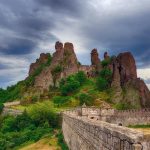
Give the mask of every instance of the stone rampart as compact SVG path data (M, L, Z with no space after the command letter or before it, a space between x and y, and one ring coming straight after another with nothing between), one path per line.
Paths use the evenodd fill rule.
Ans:
M13 102L8 102L4 103L5 108L6 107L10 107L13 106L20 105L20 101L15 101Z
M69 110L68 113L74 114L82 116L96 120L106 121L107 122L115 124L122 124L123 126L136 125L150 124L150 109L131 110L122 110L107 109L103 109L92 107L80 107L82 108L78 108L71 110Z
M7 115L18 116L16 115L20 115L24 112L23 111L9 108L5 107L4 106L2 113L3 116Z
M117 111L115 110L113 115L109 117L107 121L113 123L117 124L120 123L125 126L132 125L137 125L150 124L150 109L143 109L139 110L133 110Z
M150 146L149 142L146 141L144 136L142 132L132 129L114 124L112 124L98 120L89 119L88 117L77 115L79 111L79 108L78 111L64 112L63 115L63 119L62 128L65 140L70 150L149 150Z

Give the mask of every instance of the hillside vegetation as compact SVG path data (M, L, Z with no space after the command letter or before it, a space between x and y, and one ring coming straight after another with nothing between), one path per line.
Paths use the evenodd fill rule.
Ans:
M20 100L21 105L11 107L14 109L19 109L24 111L23 114L16 117L10 116L0 117L0 150L7 150L11 149L13 150L22 148L26 150L31 148L33 149L38 145L43 143L47 139L55 140L55 144L63 150L67 150L68 149L64 142L60 129L61 120L60 116L60 112L66 109L84 105L91 106L104 107L105 104L110 107L114 107L118 109L128 109L133 107L129 105L122 103L113 103L112 98L115 90L111 88L112 73L111 70L106 67L110 62L108 62L112 60L105 61L107 60L101 62L104 67L100 72L96 72L96 77L92 78L87 77L84 72L80 71L77 73L64 78L59 81L59 87L54 86L52 87L50 86L48 91L41 92L37 90L32 86L34 82L35 78L45 67L49 66L51 61L51 57L50 56L47 63L43 64L37 69L33 75L29 76L26 80L19 82L15 85L7 88L6 90L0 88L0 111L2 111L4 102L11 101ZM42 138L42 141L38 141L41 139ZM27 145L26 148L23 146ZM49 137L44 139L44 137Z

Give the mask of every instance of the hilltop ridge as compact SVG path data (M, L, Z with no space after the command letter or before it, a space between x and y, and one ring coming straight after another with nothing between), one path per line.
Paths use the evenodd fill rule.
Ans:
M130 52L125 52L121 53L116 56L111 56L105 51L103 60L100 59L97 49L95 48L90 52L91 58L91 65L82 65L78 60L75 53L73 44L68 42L64 43L57 41L55 45L55 51L52 55L49 53L41 53L39 58L35 62L31 64L29 69L28 76L25 80L18 82L17 84L7 88L6 90L0 89L0 99L2 103L8 101L12 101L17 100L21 101L21 104L27 104L34 103L38 101L42 101L47 99L59 105L70 107L74 107L83 104L84 102L88 105L93 105L98 106L104 102L106 102L120 109L129 109L150 108L150 92L143 80L137 77L137 71L136 64L135 60L133 56Z
M108 53L106 51L104 54L104 60L100 61L99 55L97 49L93 49L91 52L91 65L89 66L85 65L81 65L77 59L76 55L74 51L74 47L73 44L68 42L64 44L58 41L55 45L55 50L56 50L52 56L51 64L42 70L40 74L39 75L35 77L35 81L33 86L37 89L44 90L49 90L50 85L51 86L58 86L61 79L73 74L77 73L79 71L84 71L88 78L93 78L97 77L98 73L102 71L104 69L109 69L112 73L111 80L109 81L110 85L110 87L114 89L114 94L112 97L112 101L116 103L120 102L121 101L126 102L124 103L129 102L133 104L137 104L141 106L142 107L150 107L150 94L149 90L144 82L144 81L137 77L136 63L134 58L132 54L128 52L121 53L116 56L110 57ZM44 63L49 60L48 59L48 55L50 54L44 54L42 53L39 58L35 63L31 64L29 71L29 76L33 74L35 70L39 67L39 65Z

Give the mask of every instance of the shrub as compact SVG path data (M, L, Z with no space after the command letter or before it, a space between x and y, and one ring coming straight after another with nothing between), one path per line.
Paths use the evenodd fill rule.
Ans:
M31 98L31 102L34 103L38 101L39 100L39 96L37 95L33 95Z
M50 128L49 123L50 122L51 122L51 126L56 127L56 123L58 120L56 121L56 115L53 110L50 109L49 105L46 104L46 112L48 112L49 113L44 113L45 107L41 106L35 108L37 109L33 109L33 112L30 112L32 117L32 119L26 111L23 114L16 117L10 116L6 116L2 118L0 118L1 119L0 126L1 126L0 131L0 150L13 149L17 146L18 146L28 141L35 141L39 140L42 136L48 133L52 133L53 128ZM48 109L49 107L49 111ZM40 114L41 112L41 116ZM41 122L40 120L41 118Z
M53 99L54 104L58 105L56 106L61 106L66 103L70 100L70 97L66 96L65 97L61 96L57 96L53 97Z
M4 118L3 122L1 126L2 126L1 129L2 132L4 133L8 132L12 132L12 131L16 130L15 119L15 118L11 116L6 116L8 117Z
M77 91L81 85L82 85L86 82L87 78L85 74L83 73L85 72L80 71L79 72L73 75L68 76L66 79L63 79L61 80L59 86L60 84L60 90L63 96L64 95L68 95L72 93Z
M62 81L60 83L60 90L62 95L68 95L76 91L80 86L80 82L78 81L77 80L75 76L76 75L70 75L72 76L68 76L66 79L62 79Z
M37 127L38 125L42 126L46 123L44 122L48 122L49 124L49 126L53 127L57 127L58 125L58 117L59 117L57 113L56 113L51 105L47 103L36 103L38 104L34 104L34 106L33 106L29 109L29 113L31 117L31 118Z
M69 149L64 140L64 138L62 132L60 132L57 134L58 142L59 146L60 145L62 150L69 150Z
M106 68L104 69L100 72L100 77L101 77L108 81L109 82L111 82L112 76L112 71L109 69Z
M109 59L106 59L102 61L101 60L101 64L103 67L107 67L111 62L111 58L107 58Z
M62 66L58 65L52 69L51 74L52 72L53 79L54 87L56 87L56 80L57 80L59 76L62 71L63 67L62 69Z
M79 71L75 76L77 81L80 82L81 85L86 82L87 78L84 72L83 71Z
M51 54L49 52L48 56L48 60L46 64L48 66L51 64L52 58Z
M120 103L122 102L115 104L115 106L114 107L118 110L125 110L130 109L130 108L129 104L125 103Z
M83 105L84 103L89 106L93 104L93 99L90 95L85 93L81 93L81 95L80 93L78 97L80 101L80 105Z
M76 90L80 87L80 83L79 82L74 80L75 81L71 81L67 83L60 88L61 90L62 95L68 95L76 91L78 91Z
M102 77L98 77L96 81L96 84L99 91L102 91L107 89L108 85L108 81L107 81L103 78Z
M3 110L4 106L1 102L0 105L0 115Z

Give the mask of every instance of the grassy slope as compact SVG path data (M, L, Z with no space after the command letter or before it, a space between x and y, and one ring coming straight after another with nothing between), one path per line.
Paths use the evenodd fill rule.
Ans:
M40 140L35 143L30 144L21 148L18 149L22 150L32 150L30 149L35 150L61 150L61 149L58 145L57 138L55 137L48 137L44 138Z

